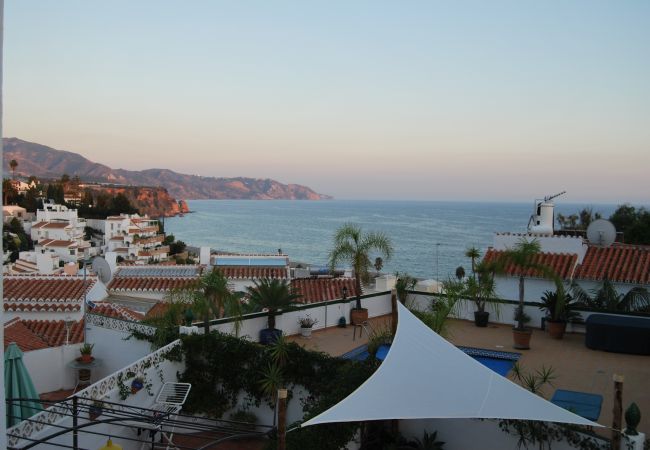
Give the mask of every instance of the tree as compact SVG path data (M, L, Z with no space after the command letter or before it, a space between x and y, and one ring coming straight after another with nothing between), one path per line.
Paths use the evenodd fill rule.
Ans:
M293 292L286 280L264 278L258 281L254 281L254 285L247 288L250 303L255 311L261 311L265 309L268 311L268 329L275 329L275 317L278 311L294 304L301 296Z
M12 177L15 181L15 171L18 165L18 162L14 159L12 159L9 163L9 165L12 171Z
M346 224L337 230L334 239L334 246L329 255L329 263L331 271L335 270L336 265L345 262L349 263L354 270L356 289L356 309L361 309L361 285L362 281L367 282L371 265L370 254L373 250L378 251L386 261L392 256L393 250L391 242L384 234L372 232L364 234L359 226L352 224Z
M601 286L591 291L591 295L581 287L578 283L574 281L571 286L571 291L579 304L592 308L610 311L639 312L650 312L650 292L645 288L638 286L633 288L624 294L618 292L611 281L605 277Z
M240 298L229 290L227 278L215 267L210 271L204 274L195 282L183 288L172 291L169 297L172 302L180 302L192 305L193 311L203 318L204 333L209 334L209 322L212 318L235 317L235 325L237 332L241 319L241 309Z
M375 259L374 266L375 269L378 275L381 270L382 270L383 266L383 259L380 257L376 257Z
M626 243L642 245L650 245L650 212L642 207L638 209L628 204L618 206L616 211L610 216L610 220L614 225L618 231L622 232Z
M458 266L455 271L456 278L460 281L465 277L466 273L465 274L465 270L462 266Z
M516 244L514 248L504 251L494 264L486 268L487 270L498 273L505 273L507 266L513 266L519 272L519 309L522 313L524 309L525 287L525 273L529 270L537 271L543 276L554 280L557 288L558 296L558 303L556 307L561 314L564 304L564 288L562 282L554 271L547 266L538 262L535 257L542 251L539 242L535 240L530 241L523 239ZM525 328L521 315L519 315L516 329L521 330Z
M180 240L173 242L169 245L170 247L170 254L172 255L179 254L184 252L186 248L186 243Z
M473 246L468 248L467 248L465 252L465 256L471 259L471 262L472 272L475 277L476 271L476 260L481 257L480 250Z

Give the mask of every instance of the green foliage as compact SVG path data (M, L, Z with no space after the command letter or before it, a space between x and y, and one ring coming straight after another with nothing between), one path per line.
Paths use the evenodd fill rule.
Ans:
M600 287L587 292L575 280L571 286L571 291L578 305L585 306L590 308L608 311L635 312L650 312L650 292L643 287L638 286L631 289L625 294L620 294L610 280L605 278Z
M591 222L602 217L599 212L594 213L592 208L583 208L579 213L566 216L560 213L557 214L556 219L561 229L566 230L586 230Z
M610 216L610 220L619 232L623 232L625 242L631 244L650 245L650 211L642 207L638 209L628 204L624 204L619 206L615 212Z
M3 251L7 251L11 252L10 261L13 262L18 259L20 251L26 251L33 248L33 244L30 236L26 234L21 221L15 217L3 228Z
M427 310L420 310L412 308L410 310L414 315L435 332L441 336L445 337L449 336L448 319L457 313L458 305L461 298L462 290L457 283L449 282L444 283L445 296L436 297Z
M565 296L563 308L558 308L560 301L557 290L556 292L546 290L541 297L541 304L539 307L540 310L545 311L548 319L556 321L569 321L579 319L581 318L581 314L575 310L577 303L573 297L569 294L564 294Z
M392 343L394 336L391 329L390 325L384 325L384 326L373 329L368 339L367 348L369 355L375 358L377 351L381 345L388 345Z
M374 251L379 252L386 261L392 256L393 248L390 239L383 234L374 232L364 233L358 225L348 223L339 228L335 234L334 239L334 247L330 252L328 260L331 272L337 265L344 262L350 264L354 270L357 294L356 299L356 308L361 310L361 303L360 299L361 291L361 282L367 282L369 279L369 270L372 265L370 258L370 253Z
M179 240L170 244L170 254L173 255L177 254L182 253L185 251L187 246L185 242Z
M264 279L254 281L254 286L248 287L249 301L254 311L261 311L264 309L268 309L268 328L275 329L275 317L278 311L295 304L300 297L300 295L293 292L287 280L274 279L262 278Z
M437 440L437 431L429 435L425 429L422 440L415 439L416 446L413 448L424 450L443 450L445 442Z
M566 441L573 448L584 450L598 450L608 448L607 444L602 444L596 439L584 433L589 433L588 428L576 425L526 420L503 419L499 421L499 426L502 431L518 436L518 448L530 448L537 446L541 449L551 449L554 442ZM556 377L553 367L543 367L534 371L527 371L515 362L510 376L523 387L536 394L542 396L544 387L553 385L553 381Z
M229 335L214 332L207 335L191 335L182 337L182 346L185 359L185 371L179 375L180 381L192 383L193 388L183 409L189 413L203 413L213 417L219 417L236 406L240 394L245 395L249 403L258 406L264 401L271 401L270 390L262 380L274 377L277 383L278 369L272 346L268 347ZM311 418L337 403L351 393L373 373L377 366L376 362L370 359L363 362L334 358L326 354L308 351L294 343L286 343L286 362L281 374L281 385L290 390L297 386L303 386L310 394L301 402L305 412L304 420ZM314 449L331 450L344 448L352 437L359 424L326 425L296 430L287 435L287 449Z
M399 301L403 304L406 304L407 297L408 295L408 291L413 289L418 281L407 273L402 273L396 272L397 279L395 285L395 287Z

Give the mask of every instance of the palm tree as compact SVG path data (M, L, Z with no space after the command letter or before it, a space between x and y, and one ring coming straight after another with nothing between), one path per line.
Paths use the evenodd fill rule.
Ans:
M609 311L620 311L629 312L638 311L645 312L650 311L650 292L646 289L642 287L634 287L625 294L619 293L609 279L605 278L600 288L592 290L590 296L575 280L571 286L571 290L578 303L592 308L603 309Z
M251 304L256 311L261 311L265 308L268 312L268 329L275 329L275 317L278 311L297 303L296 300L302 296L291 291L290 286L286 280L272 279L265 278L254 282L254 286L249 286L247 290Z
M15 181L15 171L18 165L18 162L14 159L12 159L9 163L9 165L12 171L12 177Z
M496 263L490 269L498 273L504 273L508 266L513 266L519 272L519 311L523 312L524 308L525 288L525 273L529 270L533 270L539 272L542 276L552 279L556 284L558 296L558 302L556 307L560 314L564 306L564 288L560 279L554 271L549 267L536 261L535 256L541 252L541 246L537 240L530 241L523 239L511 249L504 251ZM520 313L517 320L517 329L522 331L525 327L522 315Z
M336 265L345 262L349 263L354 270L356 289L356 302L355 309L361 309L361 283L367 281L369 277L368 273L371 263L369 254L374 250L379 252L386 261L392 256L393 250L391 241L382 233L371 232L364 234L359 226L352 224L346 224L337 230L334 239L334 246L329 255L329 264L332 271L335 269Z
M467 248L465 252L465 256L471 259L471 263L472 271L475 277L476 269L476 263L475 261L481 256L480 251L476 247L472 246L472 247Z
M202 276L194 283L180 289L172 291L170 295L170 300L190 304L195 313L202 317L205 333L208 334L210 325L209 323L212 318L219 318L230 316L235 318L235 330L238 331L241 319L241 305L239 296L232 293L229 288L227 279L216 267Z

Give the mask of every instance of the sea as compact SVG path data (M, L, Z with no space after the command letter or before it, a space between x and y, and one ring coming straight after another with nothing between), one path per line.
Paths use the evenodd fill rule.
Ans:
M483 253L492 245L495 232L525 232L535 203L496 203L474 202L334 200L323 201L261 200L189 200L188 205L192 213L165 219L165 230L190 246L209 246L214 250L245 253L285 253L294 261L325 267L336 230L346 223L358 224L365 231L383 232L391 239L394 249L394 257L384 262L383 273L405 272L417 278L445 280L454 274L459 265L469 272L472 263L463 255L468 247L475 246ZM587 206L607 219L618 206L611 204L573 204L558 202L554 212L570 215Z

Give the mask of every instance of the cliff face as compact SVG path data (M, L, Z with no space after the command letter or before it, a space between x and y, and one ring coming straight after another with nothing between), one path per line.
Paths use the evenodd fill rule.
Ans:
M320 194L305 186L294 184L284 184L271 179L205 177L182 174L166 169L151 169L140 171L116 169L90 161L79 154L59 150L14 138L4 138L4 155L3 166L6 173L11 173L8 162L14 159L19 163L15 174L27 176L32 175L41 178L58 178L65 173L72 177L76 175L84 181L100 182L124 185L147 186L157 186L165 188L172 197L184 199L276 199L313 200L330 199L330 196Z
M90 188L96 196L101 192L114 196L121 192L127 197L133 206L139 210L141 214L146 214L153 218L165 216L167 217L174 216L180 213L190 212L185 201L177 201L163 188L139 187L135 186L117 187L113 187L97 185L86 185L86 188Z

